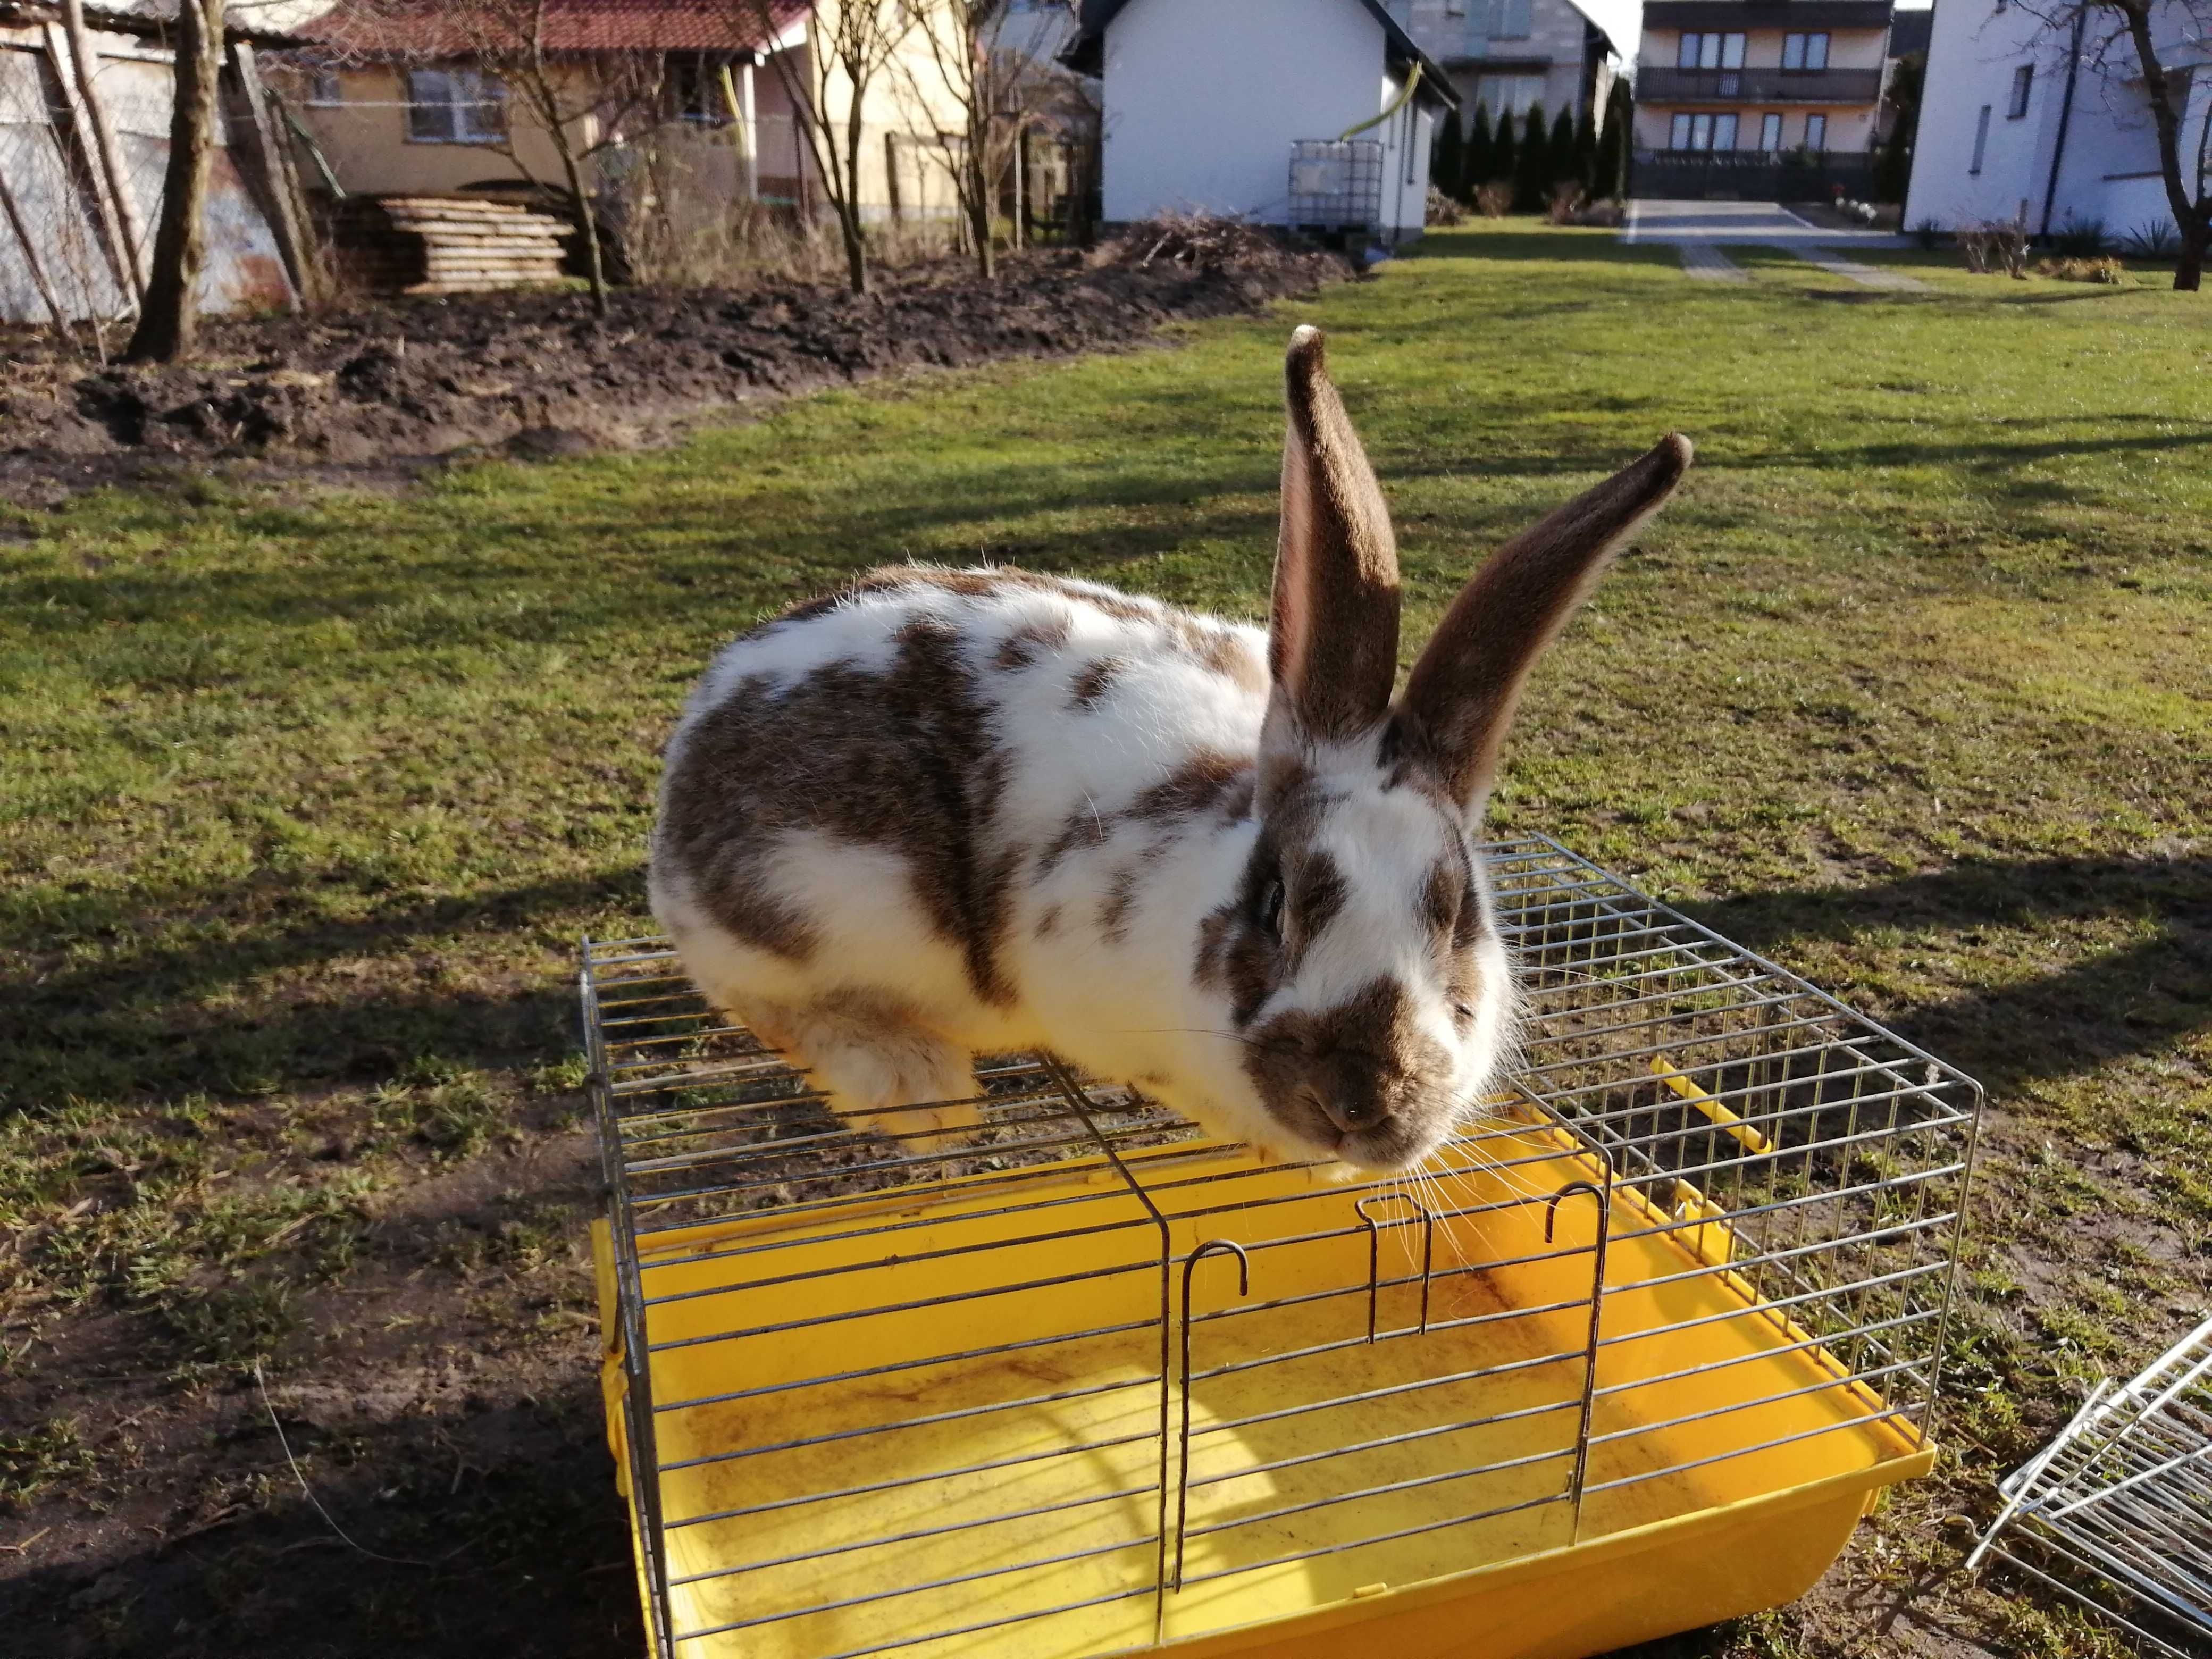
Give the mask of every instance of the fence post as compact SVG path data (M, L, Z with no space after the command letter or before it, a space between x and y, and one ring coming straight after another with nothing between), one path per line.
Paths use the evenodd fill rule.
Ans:
M88 164L86 169L100 215L103 240L120 290L134 301L143 295L150 252L147 234L105 105L93 82L98 55L84 27L80 3L68 0L68 24L48 23L44 26L46 49L63 100Z

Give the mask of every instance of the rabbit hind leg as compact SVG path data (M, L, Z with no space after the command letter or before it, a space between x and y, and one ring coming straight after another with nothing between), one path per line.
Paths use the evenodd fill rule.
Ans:
M775 1009L765 1022L789 1037L786 1046L829 1096L830 1107L853 1127L874 1128L914 1151L927 1151L943 1139L963 1135L981 1127L982 1120L973 1097L978 1091L969 1053L920 1024L903 1006L886 999L848 994L803 1007Z

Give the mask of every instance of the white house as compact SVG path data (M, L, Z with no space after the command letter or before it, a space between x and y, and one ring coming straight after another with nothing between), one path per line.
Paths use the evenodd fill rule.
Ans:
M1586 110L1601 122L1607 94L1621 64L1616 41L1636 42L1643 0L1387 0L1387 8L1421 48L1444 67L1468 112L1485 105L1492 120L1507 114L1518 121L1536 106L1553 118L1563 110L1578 120ZM1615 36L1598 21L1606 16L1626 20L1627 32Z
M1449 79L1377 0L1085 0L1067 64L1103 78L1103 216L1109 223L1133 222L1166 210L1202 210L1266 223L1364 231L1388 244L1421 233L1435 119L1458 101Z
M2091 7L2082 28L2055 27L2021 0L1942 0L1935 9L1923 105L1903 223L1952 228L1983 222L2023 219L2033 234L2063 231L2069 222L2098 222L2115 238L2174 222L2162 180L2150 107L2134 50L2115 11ZM2212 42L2185 5L2168 0L2154 17L2153 38L2184 101L2185 164L2195 159L2197 138L2212 108Z

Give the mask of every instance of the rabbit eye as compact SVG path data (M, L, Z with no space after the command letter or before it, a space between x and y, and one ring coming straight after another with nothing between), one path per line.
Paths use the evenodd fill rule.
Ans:
M1464 1002L1455 1002L1452 1006L1454 1014L1457 1020L1462 1024L1471 1022L1474 1016L1471 1006Z
M1282 933L1282 919L1285 896L1285 885L1280 879L1270 883L1262 895L1260 915L1261 926L1279 942Z

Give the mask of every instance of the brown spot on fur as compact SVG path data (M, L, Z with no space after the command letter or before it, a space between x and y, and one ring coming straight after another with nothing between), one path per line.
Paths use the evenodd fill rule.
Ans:
M1433 865L1425 882L1422 897L1422 915L1432 932L1443 932L1454 927L1459 916L1467 886L1467 873L1459 862L1446 860Z
M901 854L922 908L933 928L958 948L975 994L994 1006L1009 1006L1016 996L997 959L1024 848L994 846L994 824L1009 763L951 628L920 617L901 628L892 663L880 673L834 663L787 685L754 676L692 724L672 761L666 806L655 835L655 854L688 875L712 919L741 939L781 939L765 947L787 952L805 944L768 876L769 860L788 836L813 831Z
M1154 823L1216 810L1232 796L1240 782L1249 783L1254 766L1250 760L1209 750L1193 756L1164 777L1139 793L1128 809L1130 817Z
M1071 685L1070 707L1079 712L1091 712L1103 698L1124 665L1121 657L1108 653L1093 659L1076 675Z
M1041 658L1060 649L1068 639L1072 628L1065 617L1054 617L1048 619L1027 623L1012 631L1000 644L993 658L994 666L1006 672L1027 668Z
M1129 866L1117 870L1109 880L1105 895L1100 904L1099 922L1101 933L1107 942L1119 945L1126 940L1129 912L1133 908L1137 889L1138 871L1136 866Z
M1098 813L1087 801L1071 812L1060 836L1048 844L1038 857L1036 872L1040 878L1049 873L1060 860L1079 848L1103 846L1111 835L1112 817Z
M1034 927L1034 936L1040 940L1050 936L1057 927L1060 914L1060 908L1057 904L1047 907L1039 916Z
M1348 891L1348 884L1332 856L1319 851L1305 860L1290 908L1298 937L1299 956L1316 939L1342 910Z

